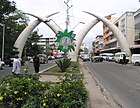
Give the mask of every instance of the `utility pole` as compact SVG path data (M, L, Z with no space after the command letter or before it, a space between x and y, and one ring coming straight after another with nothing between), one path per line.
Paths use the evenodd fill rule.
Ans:
M3 28L3 34L2 38L3 36L2 43L2 58L0 59L4 60L4 41L5 35L4 37L5 33L5 24L0 23L0 26L4 27Z
M70 22L69 14L69 10L72 6L73 5L69 6L69 4L68 4L70 0L67 0L67 2L64 1L65 5L66 3L67 8L66 15L67 13L66 18L66 28L68 31L69 20Z

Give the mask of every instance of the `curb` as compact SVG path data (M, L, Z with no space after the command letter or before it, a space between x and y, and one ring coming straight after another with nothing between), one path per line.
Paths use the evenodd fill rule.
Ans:
M45 71L46 71L56 66L56 64L54 64L54 65L50 67L39 72L39 74L44 72Z
M95 82L97 87L101 92L103 94L104 98L110 107L115 108L123 108L121 106L113 97L104 87L101 83L96 77L92 71L90 71L90 69L84 64L86 68L91 75Z

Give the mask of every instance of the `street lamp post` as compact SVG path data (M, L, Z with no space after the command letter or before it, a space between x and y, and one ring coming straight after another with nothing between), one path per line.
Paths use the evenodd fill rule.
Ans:
M4 41L5 29L5 24L0 23L0 26L4 27L3 28L3 32L2 39L3 37L2 42L2 60L4 60Z
M73 28L72 30L76 28L80 23L82 24L86 24L83 22L78 22Z

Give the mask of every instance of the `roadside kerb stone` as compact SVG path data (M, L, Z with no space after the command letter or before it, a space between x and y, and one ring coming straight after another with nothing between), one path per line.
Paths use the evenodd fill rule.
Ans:
M110 93L106 90L100 82L95 76L93 73L94 72L91 72L81 60L79 60L81 67L81 69L84 75L84 80L86 84L87 82L86 87L89 92L89 98L90 108L121 108L121 105L120 107L118 103L117 105L117 103L113 98Z
M55 63L54 65L50 67L39 72L40 73L42 73L50 69L51 69L57 65Z

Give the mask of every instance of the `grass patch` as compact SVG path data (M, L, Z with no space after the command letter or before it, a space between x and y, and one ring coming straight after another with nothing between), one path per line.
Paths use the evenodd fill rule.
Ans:
M66 73L79 74L80 74L79 62L71 62L70 66L69 66L65 72L62 72L58 66L57 65L50 69L40 74L43 75L63 75L66 71Z

